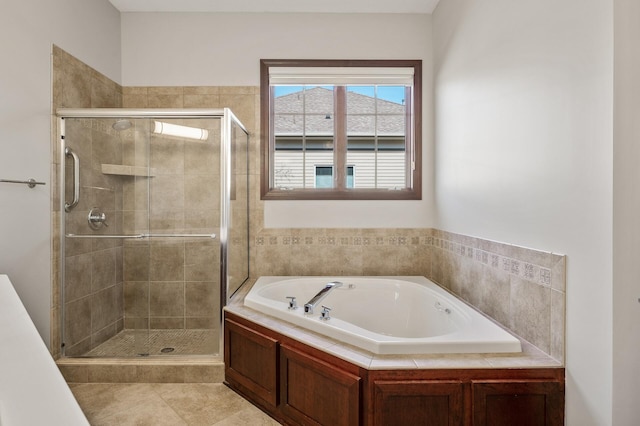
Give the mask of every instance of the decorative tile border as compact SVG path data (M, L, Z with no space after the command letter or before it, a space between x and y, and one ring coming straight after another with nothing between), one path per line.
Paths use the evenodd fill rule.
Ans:
M430 229L415 230L414 235L399 235L392 230L386 235L374 235L385 230L377 230L370 235L332 235L310 236L300 235L258 236L254 237L254 245L259 246L351 246L357 247L364 246L427 246L446 251L520 278L533 283L547 287L551 287L552 273L549 267L520 259L503 255L469 245L450 240L446 238L424 235L437 231Z
M547 267L506 256L441 238L433 238L433 247L459 255L477 262L520 278L527 281L547 287L551 287L551 270Z
M432 237L402 236L390 235L388 236L377 236L373 237L365 236L321 236L317 237L305 236L258 236L254 238L254 245L259 246L293 245L320 246L332 245L349 246L432 246Z

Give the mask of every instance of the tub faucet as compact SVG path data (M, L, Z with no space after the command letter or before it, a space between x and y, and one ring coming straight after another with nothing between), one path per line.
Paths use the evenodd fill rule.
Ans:
M310 300L304 304L304 314L313 314L313 310L315 306L327 296L333 289L341 287L344 284L341 282L336 281L327 283L325 287L321 290Z

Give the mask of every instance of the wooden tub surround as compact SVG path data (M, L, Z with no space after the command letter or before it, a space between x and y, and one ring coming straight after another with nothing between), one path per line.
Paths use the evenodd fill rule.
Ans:
M281 423L287 425L424 425L551 426L564 424L564 394L565 372L560 363L523 341L523 353L515 354L377 355L349 346L244 307L241 294L225 310L225 383Z

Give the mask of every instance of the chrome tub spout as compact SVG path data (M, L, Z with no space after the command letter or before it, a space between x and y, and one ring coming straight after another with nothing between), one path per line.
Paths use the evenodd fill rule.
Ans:
M343 286L342 282L335 281L327 283L325 287L321 290L310 300L304 304L304 310L305 314L313 314L313 310L315 306L319 304L333 289Z

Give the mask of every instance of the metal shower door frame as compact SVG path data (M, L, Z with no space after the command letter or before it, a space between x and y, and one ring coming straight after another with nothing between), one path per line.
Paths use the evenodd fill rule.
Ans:
M221 120L220 190L223 195L220 201L220 299L219 316L220 326L219 347L222 354L224 341L223 322L223 310L228 302L228 288L229 282L227 262L228 258L228 229L230 218L231 159L231 144L232 126L237 125L248 135L248 131L229 108L211 109L164 109L84 108L78 109L62 108L57 110L59 137L59 166L60 222L60 262L59 273L61 309L60 314L61 355L65 357L65 323L66 315L64 307L65 297L65 287L63 279L65 275L65 265L64 258L66 233L64 215L72 206L66 203L65 173L66 159L67 155L72 155L74 159L74 180L79 178L79 164L76 156L67 151L65 136L65 118L114 118L134 119L173 118L178 119L217 118ZM78 186L74 183L74 202L77 203L77 197ZM140 235L133 235L132 238L140 238Z

